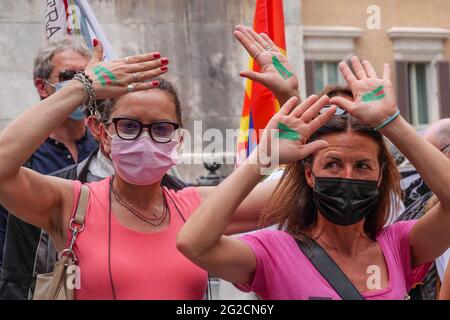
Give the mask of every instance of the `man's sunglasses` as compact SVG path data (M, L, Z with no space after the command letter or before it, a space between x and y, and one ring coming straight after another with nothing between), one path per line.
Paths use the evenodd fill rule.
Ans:
M61 82L66 81L74 79L72 78L80 71L71 70L61 70L58 75L58 81Z

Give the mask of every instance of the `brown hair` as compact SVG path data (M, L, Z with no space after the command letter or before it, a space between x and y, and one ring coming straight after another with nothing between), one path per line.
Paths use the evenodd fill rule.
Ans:
M346 86L337 86L333 85L335 86L326 86L323 90L319 95L320 97L324 95L326 95L330 98L332 98L336 96L347 96L353 98L354 98L353 94L350 88Z
M283 229L297 238L304 239L304 233L314 227L317 222L317 211L312 200L313 191L306 181L304 161L312 163L312 155L305 160L287 165L284 173L262 215L261 222L263 227L278 224L280 230ZM374 239L386 223L389 216L389 210L392 204L399 206L393 194L401 198L400 176L393 158L390 154L380 133L364 125L348 114L335 116L327 123L319 129L309 138L308 143L331 133L352 131L366 136L374 140L379 145L379 153L378 158L381 170L381 177L378 206L365 218L364 230L369 237Z
M167 93L172 99L176 109L176 115L178 123L182 126L182 115L181 106L178 95L177 91L173 83L165 79L161 78L155 78L148 81L158 81L160 85L156 88L148 89L149 90L161 90ZM114 109L116 103L119 97L111 100L104 100L100 105L98 109L101 115L101 121L105 122L109 121L112 113Z

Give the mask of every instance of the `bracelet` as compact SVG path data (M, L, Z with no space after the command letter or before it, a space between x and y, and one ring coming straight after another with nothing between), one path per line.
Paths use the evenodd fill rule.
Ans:
M95 94L93 88L92 81L85 72L81 71L76 74L73 78L73 80L76 80L82 83L84 87L86 97L85 98L81 109L84 111L87 109L89 109L91 113L95 112L96 108L97 110L96 99Z
M397 112L388 118L388 119L378 126L373 129L376 131L377 131L383 128L393 121L394 120L400 115L400 111L398 109Z

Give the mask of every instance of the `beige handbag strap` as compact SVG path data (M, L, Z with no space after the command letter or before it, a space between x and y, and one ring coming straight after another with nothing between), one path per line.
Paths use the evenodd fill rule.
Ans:
M77 261L76 255L73 249L74 245L75 245L78 234L84 230L84 226L85 218L87 210L87 206L89 198L89 188L82 184L79 197L77 203L77 208L75 214L75 216L71 219L69 224L69 228L71 232L71 239L68 247L59 253L58 258L61 260L63 256L71 256L74 261Z
M89 187L82 185L81 188L77 206L77 209L75 215L73 219L74 222L81 226L84 226L84 222L87 209L87 206L89 198Z

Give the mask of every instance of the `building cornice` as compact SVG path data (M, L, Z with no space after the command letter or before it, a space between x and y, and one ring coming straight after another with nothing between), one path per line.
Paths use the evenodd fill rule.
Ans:
M337 38L335 37L348 38L357 38L362 36L363 30L359 28L344 26L303 26L303 33L304 37L314 37L316 38L323 37L327 38L330 37Z
M387 33L391 39L400 39L404 38L413 39L440 39L444 40L450 36L450 30L446 29L438 28L430 28L408 27L393 27L388 30Z

